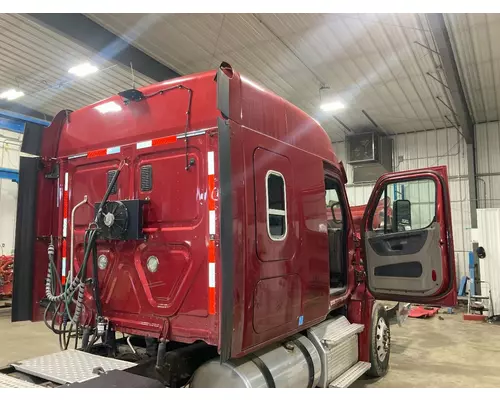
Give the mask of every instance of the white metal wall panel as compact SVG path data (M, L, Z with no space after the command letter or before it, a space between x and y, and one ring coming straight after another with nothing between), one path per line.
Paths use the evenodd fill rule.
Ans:
M17 202L18 184L5 179L0 179L0 254L10 254L14 249L15 229ZM0 167L18 170L19 166L19 152L22 139L22 135L5 130L0 129Z
M500 208L500 123L497 121L488 123L476 125L476 150L477 178L479 206L485 208Z
M448 169L451 203L456 265L457 265L457 279L468 273L468 252L471 248L470 230L471 226L470 217L468 179L467 158L466 145L464 140L456 130L452 128L417 133L399 134L394 137L394 163L395 171L400 171L442 165L446 165ZM366 204L373 188L374 182L370 184L348 184L347 190L350 205L361 205ZM336 154L341 160L345 160L345 146L344 142L333 143ZM352 167L346 164L347 181L352 182Z
M491 289L492 302L494 315L500 315L500 268L497 266L500 259L500 208L491 208L489 209L478 209L478 233L477 238L480 246L485 247L486 257L480 261L481 280L488 282ZM484 290L488 286L482 284L482 295L487 295Z

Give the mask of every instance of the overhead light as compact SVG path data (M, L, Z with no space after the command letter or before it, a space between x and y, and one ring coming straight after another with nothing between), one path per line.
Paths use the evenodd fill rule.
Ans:
M336 102L325 103L320 106L321 110L328 112L329 111L337 111L345 108L345 106L342 102L338 101L334 101Z
M92 65L89 63L84 63L77 66L73 67L68 70L69 73L75 75L79 77L83 77L96 72L99 70L96 66Z
M115 102L114 101L110 102L107 102L99 105L94 108L99 111L101 114L105 114L111 112L118 112L122 110L121 106Z
M0 99L13 100L14 100L23 96L24 96L24 93L15 89L10 89L0 94Z

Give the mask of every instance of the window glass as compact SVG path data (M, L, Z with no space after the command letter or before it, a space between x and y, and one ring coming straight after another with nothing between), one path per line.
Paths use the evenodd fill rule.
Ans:
M436 209L436 186L434 181L430 179L419 179L387 184L380 197L378 205L375 213L372 219L372 229L387 232L397 232L424 229L428 227L435 221Z
M283 175L275 171L269 171L266 176L267 200L267 217L268 233L271 239L276 240L283 240L286 235L287 224L286 205L286 192L285 181Z

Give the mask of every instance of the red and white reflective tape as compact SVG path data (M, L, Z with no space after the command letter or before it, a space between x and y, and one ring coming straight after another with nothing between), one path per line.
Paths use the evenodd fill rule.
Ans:
M181 134L163 137L135 143L137 149L143 149L151 147L174 143L180 140L188 138L195 136L202 135L206 133L206 129L202 129L204 130L193 131L186 134ZM118 146L105 149L100 149L74 155L68 156L68 159L85 158L92 158L104 156L114 154L118 154L121 150L121 146Z
M65 284L66 278L67 252L67 234L68 224L69 202L69 175L67 171L64 176L63 206L63 216L62 239L61 266L61 276L62 284Z
M168 136L166 137L158 138L137 143L136 146L137 149L141 149L162 145L169 144L173 143L177 141L177 137L175 136Z
M216 231L215 218L215 202L213 197L214 195L214 175L215 171L214 158L214 152L210 151L207 156L208 170L208 184L207 197L209 221L209 229L208 258L208 273L209 277L208 288L208 312L210 315L214 315L216 311L215 291L216 283L216 274L215 269L216 265L215 250L215 235Z
M109 155L115 154L119 154L121 150L121 146L114 146L116 147L112 147L104 149L94 150L86 153L76 154L78 155L69 156L68 159L85 158L94 158Z

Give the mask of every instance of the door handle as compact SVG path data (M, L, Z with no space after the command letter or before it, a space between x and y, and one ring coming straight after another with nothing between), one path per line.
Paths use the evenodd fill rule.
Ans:
M403 249L403 245L400 243L396 244L393 245L389 244L390 249L393 251L402 251Z

